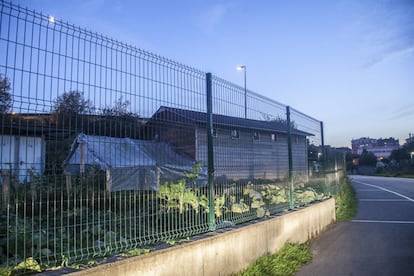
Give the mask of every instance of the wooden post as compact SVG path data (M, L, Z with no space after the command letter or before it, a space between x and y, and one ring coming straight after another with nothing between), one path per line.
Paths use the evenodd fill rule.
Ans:
M110 169L108 167L106 170L106 189L109 193L110 192L112 187L111 188L112 184Z
M87 143L83 142L81 143L80 144L80 173L81 177L84 176L85 172L85 150L86 144Z
M70 194L72 191L71 174L69 172L64 172L66 184L67 194Z
M159 166L156 166L155 171L156 169L155 173L156 179L156 186L157 190L159 189L160 185L160 170Z
M6 211L9 204L10 198L10 174L11 176L10 170L1 170L1 175L3 180L2 187L2 211Z
M34 173L34 168L28 170L28 171L30 178L30 190L32 201L33 202L37 201L37 182L36 177Z

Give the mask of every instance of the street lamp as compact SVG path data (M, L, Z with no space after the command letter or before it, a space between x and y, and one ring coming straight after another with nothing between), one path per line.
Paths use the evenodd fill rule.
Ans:
M50 24L51 22L52 24L56 22L55 19L55 17L53 16L49 16L48 20Z
M245 118L247 118L247 93L246 76L246 65L241 65L237 67L237 70L241 71L242 69L244 72L244 100L245 114Z

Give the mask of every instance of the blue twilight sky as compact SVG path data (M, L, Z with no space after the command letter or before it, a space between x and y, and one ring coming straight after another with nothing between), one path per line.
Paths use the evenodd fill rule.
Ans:
M414 129L414 0L328 0L324 1L292 0L142 0L14 0L15 3L113 38L213 74L237 84L243 85L243 74L234 69L241 64L247 65L247 83L248 89L290 106L324 122L325 130L325 144L336 146L350 146L351 139L366 136L374 138L396 137L402 143Z

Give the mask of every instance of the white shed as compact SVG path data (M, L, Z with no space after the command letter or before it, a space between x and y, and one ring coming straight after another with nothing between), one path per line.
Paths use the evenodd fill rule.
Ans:
M31 181L31 175L42 175L45 170L45 161L46 145L44 137L9 135L0 135L0 170L9 170L11 174L16 176L20 183Z

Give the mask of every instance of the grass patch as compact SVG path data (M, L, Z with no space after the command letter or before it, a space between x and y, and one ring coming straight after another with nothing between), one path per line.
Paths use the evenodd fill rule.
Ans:
M260 276L264 275L275 276L285 276L294 275L301 267L303 265L311 261L312 257L312 254L307 244L297 244L287 243L280 251L274 254L270 255L270 254L260 258L255 263L251 265L245 270L236 275L241 276Z
M357 213L357 202L356 193L353 187L350 183L349 179L346 178L343 184L339 193L335 198L336 208L336 221L348 221L352 219Z

